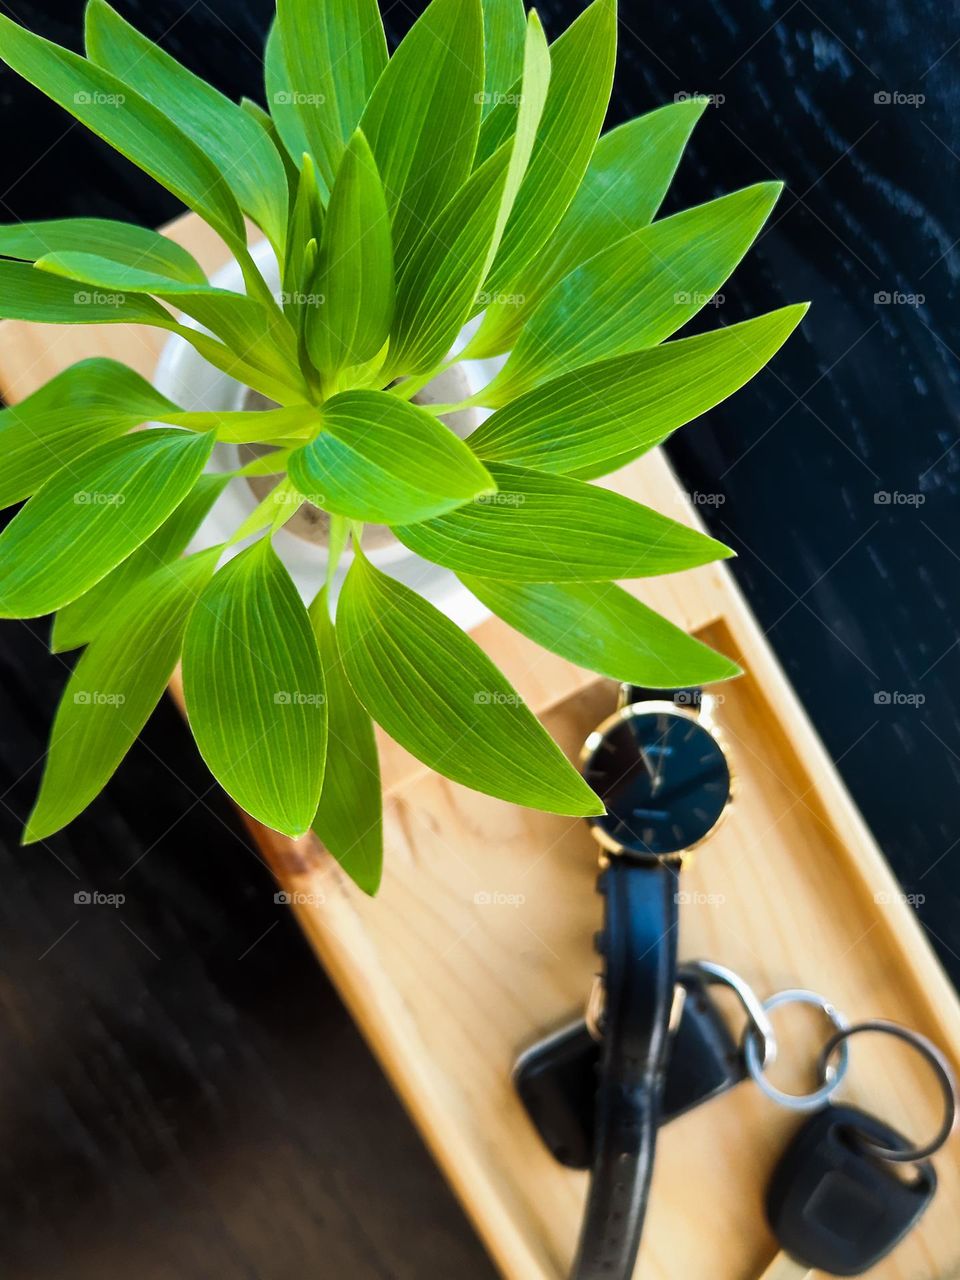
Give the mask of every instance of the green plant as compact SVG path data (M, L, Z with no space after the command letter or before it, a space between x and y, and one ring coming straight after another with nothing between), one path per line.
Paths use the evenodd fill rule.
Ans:
M478 645L414 592L378 572L361 551L363 522L388 523L405 546L456 573L496 615L549 650L608 677L663 686L724 680L739 669L641 604L613 581L674 572L730 555L719 542L588 482L632 460L740 387L776 353L806 309L799 304L706 334L665 343L724 283L760 230L781 188L766 182L653 221L704 101L680 101L600 135L613 76L616 30L615 0L595 0L551 46L520 0L433 0L389 61L376 0L281 0L265 53L267 112L250 102L235 105L143 37L102 0L86 7L86 58L49 43L0 16L0 57L181 199L223 237L243 271L245 295L211 287L195 259L161 233L85 218L0 227L0 316L36 322L150 324L180 335L213 364L276 402L276 409L244 412L185 412L129 369L108 359L82 361L0 416L0 501L29 500L0 536L0 616L35 617L55 610L54 648L83 648L57 716L42 787L24 838L39 841L75 818L106 783L156 704L181 654L188 718L205 761L233 799L264 824L294 836L313 828L364 890L376 891L381 867L380 797L374 721L427 764L454 780L514 803L577 816L602 810L597 799ZM442 369L465 322L484 313L468 355L510 354L501 372L470 403L496 410L465 443L412 398ZM327 585L308 611L271 544L271 536L307 498L331 514ZM218 494L235 475L282 473L283 479L226 545L181 555ZM215 440L269 445L268 456L227 475L206 471ZM283 295L277 302L249 252L244 215L269 239L281 268ZM355 551L333 621L327 599L338 558L349 539ZM199 321L203 330L179 324L175 310ZM224 552L257 538L224 564Z

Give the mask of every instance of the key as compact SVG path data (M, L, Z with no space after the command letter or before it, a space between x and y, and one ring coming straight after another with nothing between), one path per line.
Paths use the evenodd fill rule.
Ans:
M857 1144L857 1133L884 1147L907 1151L908 1140L880 1120L854 1107L830 1104L810 1117L797 1133L774 1172L766 1197L766 1216L782 1251L763 1274L762 1280L800 1280L816 1271L838 1276L858 1276L889 1254L918 1221L936 1193L937 1173L928 1159L899 1169Z
M592 1156L596 1078L600 1049L583 1020L562 1029L522 1055L514 1071L514 1082L526 1110L553 1157L570 1168L588 1169ZM743 1059L720 1011L701 979L686 973L681 978L686 995L673 1041L665 1089L661 1124L668 1122L734 1086L746 1076Z

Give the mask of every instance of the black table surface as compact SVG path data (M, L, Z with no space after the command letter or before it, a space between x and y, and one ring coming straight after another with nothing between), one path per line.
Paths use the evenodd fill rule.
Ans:
M758 245L702 323L705 328L808 297L815 304L800 334L748 389L677 436L669 454L712 528L739 551L734 572L949 972L960 977L960 642L959 226L960 30L957 7L928 0L707 1L644 6L621 3L621 50L611 123L689 92L714 95L668 200L672 210L775 175L788 187ZM66 833L30 850L18 848L19 827L31 804L65 663L46 651L48 624L0 623L0 1125L0 1274L20 1280L108 1280L134 1273L146 1280L299 1280L303 1277L492 1277L492 1268L293 922L230 806L210 781L173 706L163 703L103 797ZM0 74L3 220L96 213L155 225L178 213L177 203L4 69ZM259 96L259 48L272 10L271 0L120 0L120 11L232 96ZM2 7L44 35L79 48L81 5L13 0ZM554 35L581 6L548 0L539 12ZM392 39L408 28L416 8L397 2L384 9ZM125 895L122 908L75 904L83 890Z

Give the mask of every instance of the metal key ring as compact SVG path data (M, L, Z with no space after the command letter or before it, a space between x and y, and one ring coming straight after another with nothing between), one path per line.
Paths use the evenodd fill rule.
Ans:
M762 1042L762 1051L759 1056L759 1065L762 1070L776 1062L778 1048L773 1026L763 1003L752 987L738 973L727 967L711 961L699 959L685 962L679 967L678 975L681 979L685 973L703 980L708 985L724 985L733 991L748 1019L745 1035L759 1038Z
M891 1035L905 1042L915 1049L932 1067L942 1091L945 1105L943 1122L932 1140L925 1144L899 1149L889 1148L874 1142L855 1130L854 1135L858 1144L873 1155L885 1161L911 1163L929 1158L947 1142L956 1122L958 1106L957 1082L949 1061L939 1048L919 1032L885 1019L874 1019L839 1029L825 1045L819 1060L821 1073L825 1079L830 1066L830 1058L838 1048L842 1052L851 1037L862 1032L876 1032Z
M797 1095L779 1089L766 1078L765 1069L758 1050L756 1034L748 1027L743 1040L742 1046L747 1069L755 1083L771 1100L789 1109L806 1112L816 1110L823 1106L839 1086L847 1072L849 1059L846 1041L834 1036L829 1043L838 1051L838 1061L835 1067L827 1062L821 1070L823 1085L809 1094ZM820 1010L831 1022L837 1033L846 1033L850 1025L849 1020L833 1005L817 992L804 989L786 989L763 1001L763 1010L767 1013L785 1004L796 1003L811 1005Z

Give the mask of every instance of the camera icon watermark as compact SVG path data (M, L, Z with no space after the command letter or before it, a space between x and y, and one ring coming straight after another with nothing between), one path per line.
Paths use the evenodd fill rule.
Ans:
M918 492L907 492L879 490L874 493L873 501L875 505L906 506L918 507L924 505L926 500L926 495Z
M126 304L127 299L125 293L115 292L108 292L100 290L81 290L74 293L73 301L76 306L94 306L120 308Z
M882 690L874 692L873 701L876 706L898 706L918 708L923 706L926 701L926 695L921 693L909 693L897 690Z
M524 905L526 901L526 895L518 893L509 893L492 890L480 890L473 895L473 903L478 906L505 906L518 907Z
M292 906L296 905L321 906L326 903L326 896L321 892L306 893L299 891L290 891L282 890L274 893L273 898L274 903L278 905Z
M907 93L897 90L882 90L874 93L873 102L877 105L903 105L918 108L926 103L926 96L922 93Z
M106 893L96 890L79 890L74 893L73 900L75 905L104 905L116 908L123 905L127 897L121 893Z
M926 300L924 293L912 292L880 290L874 293L873 300L875 305L902 305L917 308L923 306Z
M526 702L522 695L516 692L508 692L497 690L480 690L475 693L473 700L476 705L493 706L525 706Z
M480 105L488 105L495 106L503 104L513 106L519 106L523 101L523 95L518 93L492 92L483 91L474 94L474 103Z
M126 695L119 693L112 693L95 690L77 690L73 696L74 704L80 706L99 706L122 707L126 701Z
M321 93L308 93L290 90L278 90L272 96L272 100L275 105L308 106L324 106L327 100L325 95Z
M87 105L118 107L124 106L127 97L121 93L107 93L100 91L90 91L80 90L73 95L74 104L82 106Z
M295 690L293 691L278 691L274 693L273 699L274 705L285 706L323 706L326 702L326 695L322 693L317 693Z
M693 305L698 307L711 306L718 307L723 306L726 300L722 291L711 294L693 291L678 291L673 296L674 304L686 306Z
M697 92L692 93L684 91L675 92L673 99L675 103L680 103L690 101L702 102L709 106L718 107L724 104L726 100L726 96L721 93L706 94Z
M923 905L926 901L926 895L921 893L907 893L900 891L879 891L872 896L876 905L904 904L916 907Z

